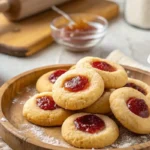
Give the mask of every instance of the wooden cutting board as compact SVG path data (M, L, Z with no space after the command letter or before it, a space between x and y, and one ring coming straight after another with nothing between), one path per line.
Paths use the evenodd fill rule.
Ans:
M49 26L50 22L56 17L60 15L51 10L49 10L40 14L26 19L19 22L12 22L8 20L7 19L4 15L0 14L0 52L3 53L20 57L29 56L41 50L49 45L53 42L53 40L51 36L51 32ZM116 3L103 0L72 0L72 1L65 3L58 7L68 13L85 12L97 14L103 16L107 19L109 20L117 16L119 12L118 6Z

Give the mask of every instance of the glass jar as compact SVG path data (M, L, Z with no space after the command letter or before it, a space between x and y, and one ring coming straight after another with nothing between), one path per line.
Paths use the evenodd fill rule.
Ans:
M125 7L125 18L128 23L137 27L145 29L150 29L150 0L126 0Z

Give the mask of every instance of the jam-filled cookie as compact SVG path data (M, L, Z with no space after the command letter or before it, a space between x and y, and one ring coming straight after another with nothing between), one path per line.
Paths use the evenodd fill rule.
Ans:
M145 96L140 92L132 88L127 87L123 87L123 88L118 89L113 92L110 97L110 106L112 111L115 116L123 126L124 126L131 131L140 134L149 134L150 132L150 102L147 98L146 96Z
M84 109L83 108L83 112L93 113L104 114L109 113L111 111L109 102L109 98L112 92L113 91L115 90L105 90L102 96L94 103L90 106Z
M142 93L150 100L150 86L143 82L139 80L131 78L128 78L128 82L127 83L124 87L130 87L135 89Z
M125 85L127 81L127 74L123 67L115 63L111 62L107 60L96 57L86 57L82 59L77 62L76 67L77 68L91 68L97 71L102 77L104 81L105 87L106 88L117 88L121 87Z
M44 93L37 94L28 100L25 104L23 108L23 116L30 122L37 125L44 126L55 126L62 125L62 124L66 118L72 114L73 113L69 111L59 107L54 101L52 97L52 93L50 92L42 92Z
M57 70L51 71L41 76L38 80L36 84L36 88L38 92L50 92L52 91L52 87L55 82L56 82L57 78L66 72L67 71L63 69L59 69Z
M79 114L75 114L67 118L63 123L61 133L62 131L62 137L70 144L76 147L81 148L102 148L106 146L110 145L115 142L116 139L118 138L119 134L118 128L116 124L113 120L106 116L102 115L95 114L81 113L77 113Z
M104 84L103 80L99 74L95 71L92 69L88 69L80 68L82 69L78 69L70 70L64 74L60 77L58 79L53 86L52 93L53 91L53 97L56 104L66 109L73 110L77 110L82 109L89 106L95 102L102 94L104 90Z

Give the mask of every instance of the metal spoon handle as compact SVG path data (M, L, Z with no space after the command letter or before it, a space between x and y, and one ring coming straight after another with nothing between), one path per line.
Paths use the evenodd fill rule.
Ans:
M75 24L75 21L66 13L58 8L57 8L54 4L51 8L55 11L63 16L69 21L70 21L71 24Z

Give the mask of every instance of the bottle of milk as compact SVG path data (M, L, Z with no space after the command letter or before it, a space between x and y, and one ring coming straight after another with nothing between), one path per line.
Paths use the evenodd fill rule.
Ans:
M150 0L126 0L125 7L125 18L128 23L137 27L145 29L150 29Z

